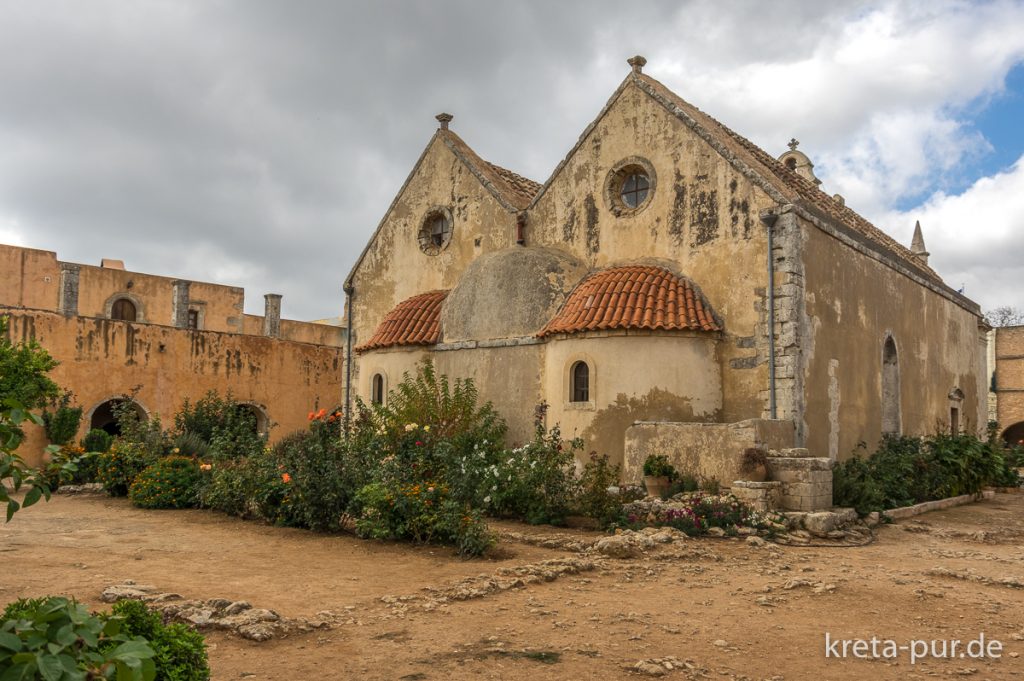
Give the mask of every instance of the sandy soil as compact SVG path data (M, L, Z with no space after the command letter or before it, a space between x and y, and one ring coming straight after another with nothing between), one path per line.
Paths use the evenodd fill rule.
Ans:
M429 590L508 567L578 554L505 540L491 559L462 561L443 548L392 545L260 525L202 511L141 511L122 500L89 495L55 499L20 513L0 531L0 604L25 596L65 593L100 609L99 595L106 586L129 579L194 598L243 599L286 616L311 618L326 610L345 615L335 627L259 644L219 632L208 635L214 679L602 679L643 678L632 669L638 661L673 657L685 664L665 673L669 679L922 679L940 677L1017 680L1024 677L1024 495L999 495L993 500L927 515L879 529L875 543L859 548L752 546L739 539L702 539L661 546L639 559L600 559L595 569L426 610L416 605ZM922 639L998 640L1003 646L1000 659L909 660L909 651L898 651L898 659L836 659L825 655L826 632L834 639L893 639L899 646ZM499 530L590 537L595 533L501 524ZM382 596L420 596L409 603L387 603Z

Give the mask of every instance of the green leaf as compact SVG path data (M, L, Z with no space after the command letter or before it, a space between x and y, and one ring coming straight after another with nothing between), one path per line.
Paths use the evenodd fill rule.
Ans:
M63 666L57 656L53 655L45 655L41 654L37 656L37 663L40 673L45 681L59 681L63 675L64 670Z
M38 502L42 495L43 490L39 487L34 487L25 495L23 502L23 508L27 508Z
M6 520L8 523L12 519L14 514L20 507L19 503L12 499L7 502L7 509Z
M31 681L37 677L35 675L36 667L34 661L29 663L22 662L14 664L5 671L0 677L0 681ZM33 660L35 656L30 656Z
M144 639L138 638L121 644L111 652L111 657L118 659L151 658L155 655L154 651Z
M78 638L74 632L72 624L67 624L60 628L56 633L54 637L54 640L64 646L69 646L76 642Z
M20 638L13 634L5 632L0 632L0 647L10 651L17 652L22 649L22 642Z

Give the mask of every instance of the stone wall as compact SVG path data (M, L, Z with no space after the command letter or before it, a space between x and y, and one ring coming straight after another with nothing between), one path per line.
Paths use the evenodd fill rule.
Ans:
M716 479L726 488L740 477L740 463L744 449L752 447L776 450L792 447L794 433L793 422L781 420L752 419L733 423L704 423L638 422L626 430L623 481L637 483L642 480L644 462L648 455L665 454L678 472L706 480Z

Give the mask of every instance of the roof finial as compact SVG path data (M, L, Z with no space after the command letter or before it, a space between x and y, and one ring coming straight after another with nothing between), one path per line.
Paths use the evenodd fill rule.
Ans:
M642 55L637 55L627 60L627 62L632 68L633 73L641 74L643 66L646 65L647 61Z
M926 249L923 237L922 229L919 221L916 221L911 247L911 252L922 264L927 265L930 253Z
M799 141L794 137L795 138L791 138L790 143L789 141L788 146L791 150L795 151L799 145Z
M441 130L448 130L450 121L453 120L454 116L448 113L439 113L434 117L439 121Z

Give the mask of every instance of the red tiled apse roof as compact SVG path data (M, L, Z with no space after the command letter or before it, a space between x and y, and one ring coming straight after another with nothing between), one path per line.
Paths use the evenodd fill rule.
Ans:
M440 320L441 305L449 292L444 290L440 290L417 295L402 301L391 310L380 324L371 338L365 343L355 348L355 352L405 345L431 345L439 342L441 333Z
M721 331L709 306L686 278L678 276L664 268L651 266L628 266L606 269L590 275L572 292L560 311L537 335L542 337L554 334L616 329L685 330Z

